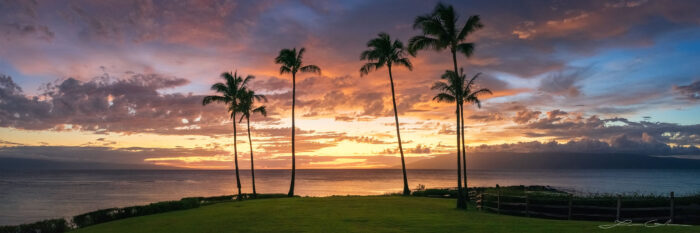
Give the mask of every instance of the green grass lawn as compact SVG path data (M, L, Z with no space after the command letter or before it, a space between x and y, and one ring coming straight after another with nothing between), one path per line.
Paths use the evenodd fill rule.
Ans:
M415 197L385 196L366 197L287 198L251 200L210 205L194 209L126 219L96 225L77 230L74 232L165 232L169 233L184 232L344 232L492 232L621 232L700 232L700 227L695 226L691 227L665 226L650 228L639 226L619 227L607 230L599 229L598 225L610 223L578 221L549 220L499 215L472 210L466 211L456 210L454 199L442 199Z

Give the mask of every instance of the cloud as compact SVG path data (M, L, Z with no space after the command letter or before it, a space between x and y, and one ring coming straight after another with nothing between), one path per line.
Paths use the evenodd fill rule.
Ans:
M45 85L42 95L28 97L24 95L21 88L15 84L11 78L6 76L0 77L0 126L20 129L37 130L77 130L104 133L127 133L186 134L212 135L228 133L228 129L220 127L222 121L226 120L223 107L201 106L202 97L189 94L161 94L161 90L181 86L190 82L185 79L154 74L145 74L127 73L125 78L114 78L107 75L85 82L70 78ZM198 123L194 119L201 119Z
M230 135L231 126L224 107L219 105L201 106L201 100L222 71L235 70L258 76L250 87L268 96L268 117L255 116L252 132L271 152L260 155L283 164L289 151L290 129L283 127L291 114L291 76L278 74L279 67L272 61L281 48L306 47L305 63L320 65L324 75L300 74L296 77L296 118L311 121L335 120L338 125L370 125L349 135L331 127L327 132L298 129L298 149L306 154L348 143L374 144L395 143L379 135L392 135L393 125L383 125L393 114L387 69L359 78L358 70L362 63L357 57L367 41L383 30L404 41L420 32L409 27L415 16L428 13L435 3L426 1L386 2L338 2L224 1L127 1L74 1L68 4L49 1L6 1L0 7L0 70L13 76L0 79L0 127L27 130L75 131L111 134L202 135L216 137ZM494 95L485 97L483 109L467 108L467 122L472 143L493 143L520 137L535 140L570 140L597 139L624 144L621 135L632 141L653 138L658 142L685 145L697 143L697 130L688 125L627 121L639 113L694 105L698 90L685 73L672 80L680 85L672 87L666 77L646 77L647 70L622 69L625 74L610 73L606 63L589 67L589 63L623 60L631 54L643 65L681 59L693 65L686 49L674 49L667 57L649 54L672 45L686 46L698 31L697 1L582 1L511 2L508 8L493 2L453 2L463 22L468 15L480 14L486 26L469 37L477 46L475 55L468 59L460 56L458 62L470 74L484 72L479 84L494 91ZM430 86L451 64L449 53L426 51L413 59L414 71L393 69L398 113L408 138L438 134L454 134L454 106L432 102ZM85 146L111 146L111 138L105 135L105 140L86 142ZM433 154L439 149L432 142L427 146ZM332 163L337 161L329 158L315 162ZM32 92L40 85L45 87L38 92ZM117 76L104 75L106 69ZM61 81L42 84L57 78Z
M624 144L630 139L634 141L644 141L647 143L654 142L665 145L692 146L700 145L700 125L682 125L673 123L653 122L644 121L638 122L634 122L624 118L612 118L602 119L595 115L587 118L583 117L581 113L568 113L557 109L547 112L547 117L527 121L521 120L517 122L521 125L510 128L519 130L526 135L540 137L544 136L562 139L569 139L578 138L607 140L612 144L616 143Z
M678 86L674 85L672 89L677 94L681 96L682 96L682 98L694 101L700 100L700 81L695 81L687 85Z
M501 114L497 113L489 113L485 114L476 114L468 115L467 118L468 119L484 122L496 121L500 121L504 119L504 118Z
M516 115L513 119L514 122L521 124L527 123L531 121L532 120L537 120L542 112L538 111L531 111L526 109L516 113Z
M578 97L581 93L581 86L577 83L588 76L588 68L581 68L577 69L572 69L564 71L560 71L548 76L541 80L540 85L538 90L544 92L552 94L557 95L572 97Z
M417 147L411 148L404 148L404 153L409 154L431 154L432 151L430 146L422 145L423 144L419 144L415 146ZM396 148L388 148L384 150L379 154L382 154L387 155L392 154L398 154L400 149Z
M46 25L39 22L37 11L38 2L34 1L8 0L10 1L3 1L3 3L0 7L0 33L0 45L7 41L14 43L16 42L20 42L24 39L38 39L49 43L54 37L54 32Z

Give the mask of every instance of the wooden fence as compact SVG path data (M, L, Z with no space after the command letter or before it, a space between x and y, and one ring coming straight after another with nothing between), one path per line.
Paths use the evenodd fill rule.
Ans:
M664 222L692 224L700 224L700 205L696 204L682 205L676 205L674 194L675 193L671 192L668 199L668 204L652 206L636 207L625 207L625 201L623 197L618 194L616 202L610 206L579 203L570 195L567 197L545 197L525 194L521 196L507 195L502 195L499 190L497 193L479 193L475 194L477 208L481 211L485 210L501 214L558 219L569 220L597 220L602 221L625 220L631 220L635 222L644 222L654 220L658 222ZM634 202L639 202L639 199L635 199ZM536 200L537 203L531 203Z

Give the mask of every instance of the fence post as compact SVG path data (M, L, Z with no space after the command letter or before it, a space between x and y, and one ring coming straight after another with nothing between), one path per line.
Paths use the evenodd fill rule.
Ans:
M568 206L568 220L571 220L572 218L572 196L574 195L570 194L569 193Z
M620 221L621 204L621 195L618 194L617 197L617 203L616 220Z
M526 192L525 196L525 200L526 214L527 217L530 217L529 206L529 197Z
M481 207L479 209L479 211L483 211L484 201L484 191L480 191L479 199L479 203L481 203L477 206Z
M500 199L501 193L500 188L497 192L497 214L500 214Z
M670 223L673 223L674 221L674 211L675 207L674 198L674 191L670 192Z

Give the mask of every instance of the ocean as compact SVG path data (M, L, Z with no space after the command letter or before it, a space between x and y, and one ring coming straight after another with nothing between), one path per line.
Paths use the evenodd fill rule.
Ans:
M32 222L49 218L68 217L98 209L146 204L153 202L179 199L183 197L228 195L236 193L235 172L228 170L57 170L53 171L0 171L0 225L11 225ZM700 193L700 170L682 170L616 169L590 170L469 170L469 186L522 185L546 185L580 194L599 193L633 193L666 195L673 190L678 195ZM297 170L295 194L304 196L356 195L375 195L400 192L402 188L401 170ZM407 170L410 189L421 185L431 188L456 186L456 170ZM287 193L289 186L290 170L256 170L256 188L258 193ZM241 170L242 192L252 192L250 170Z

